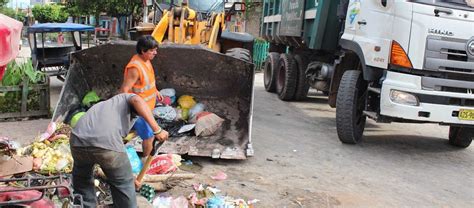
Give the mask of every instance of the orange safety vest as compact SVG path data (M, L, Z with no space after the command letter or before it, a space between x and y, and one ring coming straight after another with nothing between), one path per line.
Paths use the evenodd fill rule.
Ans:
M156 94L157 90L155 82L155 76L153 68L150 61L143 61L138 55L134 55L129 62L125 68L124 75L126 78L128 71L128 69L132 68L136 68L139 74L139 80L132 87L129 93L133 93L138 95L143 98L148 105L151 110L153 110L155 106L156 102Z

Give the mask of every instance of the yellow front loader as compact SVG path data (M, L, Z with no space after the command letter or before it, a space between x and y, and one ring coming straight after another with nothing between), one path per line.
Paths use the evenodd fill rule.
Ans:
M226 3L222 0L185 0L178 6L171 5L168 9L163 9L158 6L161 18L153 30L152 36L160 43L169 43L193 45L202 45L214 51L227 54L246 61L251 61L251 57L254 37L249 34L243 33L229 32L226 28L225 22L233 13L241 11L245 8L244 4L239 2L231 4L228 8L225 8Z

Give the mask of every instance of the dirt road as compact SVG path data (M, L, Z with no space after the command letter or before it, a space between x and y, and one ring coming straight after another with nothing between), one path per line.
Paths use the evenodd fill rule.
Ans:
M460 149L449 146L447 142L447 128L436 125L388 124L379 124L369 121L365 134L364 142L359 145L344 145L338 141L335 126L335 110L328 106L325 98L314 92L306 102L281 102L275 94L269 94L263 89L262 74L256 74L253 132L253 142L256 156L245 161L217 161L205 159L192 159L204 166L199 179L184 183L201 182L212 182L208 177L221 169L229 175L229 179L223 182L214 182L224 193L249 199L257 198L261 201L257 207L471 207L474 203L474 148ZM183 193L181 187L170 192L174 195Z
M313 92L308 100L303 102L282 102L274 95L264 91L261 74L257 74L256 78L253 132L252 136L255 156L245 161L229 161L200 158L191 158L193 162L203 166L196 179L181 182L166 194L177 197L181 195L187 196L192 192L191 185L195 183L212 183L229 195L246 199L259 199L258 207L471 207L474 203L474 148L460 149L447 145L447 128L436 125L389 124L379 124L369 121L365 133L364 143L357 145L342 145L337 138L335 126L335 110L327 106L325 98ZM48 120L22 122L0 123L0 134L17 138L26 138L29 132L36 133L44 129ZM210 176L221 170L228 174L228 180L218 182L211 180Z

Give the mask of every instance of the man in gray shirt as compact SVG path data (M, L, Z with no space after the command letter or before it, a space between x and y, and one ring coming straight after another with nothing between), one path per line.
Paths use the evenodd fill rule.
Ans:
M149 124L153 131L156 139L160 141L165 141L168 137L168 132L160 128L154 119L146 103L141 97L130 94L124 93L115 96L105 101L99 103L90 108L73 129L70 143L72 155L74 160L73 173L73 187L75 193L82 195L84 207L96 207L96 199L93 180L93 168L94 164L99 164L104 172L110 185L114 204L115 207L137 207L134 180L132 173L130 162L126 153L122 139L127 135L134 124L137 116L141 116ZM143 142L144 156L148 156L153 148L153 138Z

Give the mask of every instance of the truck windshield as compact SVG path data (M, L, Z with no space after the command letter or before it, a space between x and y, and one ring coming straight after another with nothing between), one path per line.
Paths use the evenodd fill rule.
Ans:
M206 12L219 11L223 11L224 8L223 7L221 4L223 3L223 0L189 0L189 7L200 12Z
M459 9L471 11L474 11L474 0L411 0L412 2L426 4L442 7L445 7L455 9Z

